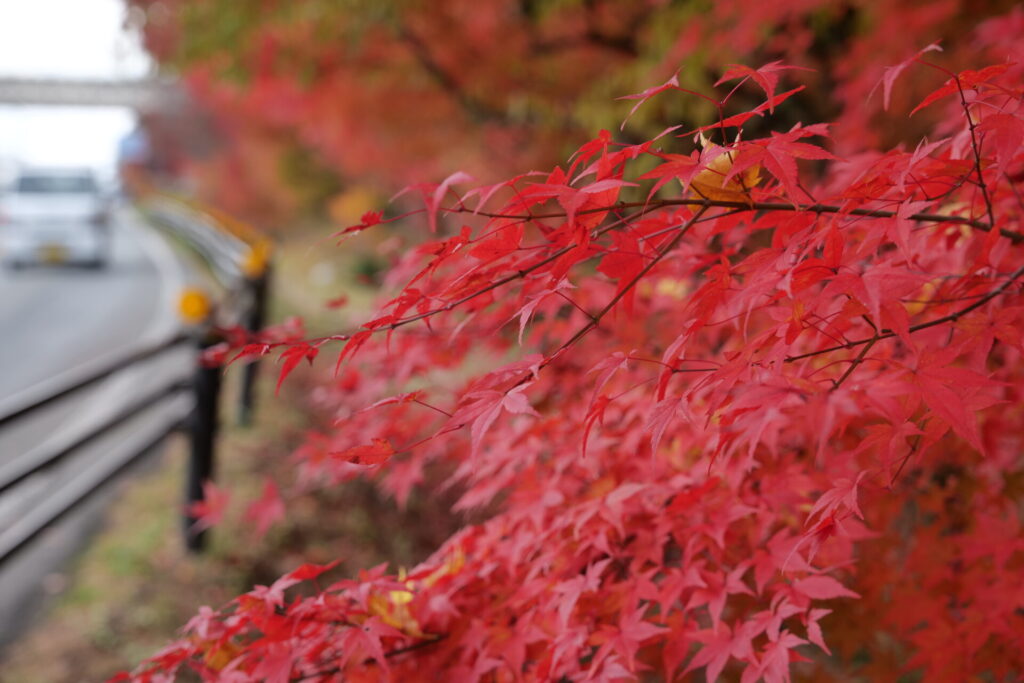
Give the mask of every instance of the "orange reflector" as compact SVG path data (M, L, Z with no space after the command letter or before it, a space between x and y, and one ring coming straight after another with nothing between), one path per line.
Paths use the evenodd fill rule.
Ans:
M186 288L179 297L178 310L180 316L186 324L198 324L205 321L209 317L211 310L210 301L204 292L195 288Z
M261 276L266 268L270 254L270 244L265 240L260 240L250 247L241 264L241 269L246 276L251 278Z

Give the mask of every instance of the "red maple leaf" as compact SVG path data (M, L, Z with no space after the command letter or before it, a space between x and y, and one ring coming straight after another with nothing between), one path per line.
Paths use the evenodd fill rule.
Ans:
M285 514L285 507L276 485L273 480L266 478L261 497L250 504L245 513L245 518L255 525L257 537L262 537L271 526L284 518Z
M230 497L229 492L215 485L212 480L205 480L202 485L203 499L188 506L188 514L195 519L193 530L200 531L208 529L220 523L223 519Z
M341 452L332 452L330 456L359 465L376 466L384 463L394 455L395 451L387 439L374 438L371 444L357 446L349 448Z

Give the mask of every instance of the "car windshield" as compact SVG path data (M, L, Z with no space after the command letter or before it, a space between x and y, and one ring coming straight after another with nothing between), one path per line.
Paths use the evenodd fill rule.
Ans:
M46 194L92 194L96 192L96 185L94 180L90 175L28 175L20 177L17 181L15 191L19 193Z

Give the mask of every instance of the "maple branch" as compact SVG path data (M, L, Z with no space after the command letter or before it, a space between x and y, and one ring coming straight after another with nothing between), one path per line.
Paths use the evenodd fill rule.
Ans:
M427 647L437 643L447 638L447 634L442 634L430 639L424 640L399 648L385 652L385 657L393 657L412 651Z
M986 207L990 226L995 227L995 220L993 208L987 186L984 180L981 165L980 145L979 145L976 133L976 126L971 116L959 75L955 75L954 78L958 91L962 108L963 108L968 125L971 139L971 145L975 160L975 170L978 177L978 185L981 191Z
M587 317L593 319L593 316L590 312L583 308L569 297L559 290L554 293L561 297L571 305L582 313Z
M1010 275L1005 282L975 302L957 311L941 318L909 327L910 333L933 327L950 322L955 322L965 315L979 308L1001 294L1024 274L1024 264ZM898 336L895 331L885 329L871 337L853 341L843 344L812 352L786 357L783 362L788 363L831 352L846 349L850 349L867 344L873 344L880 340Z
M597 326L602 318L658 263L669 253L673 251L689 230L710 207L702 207L684 224L680 227L679 231L671 241L625 285L623 286L601 311L591 317L591 320L582 327L568 340L542 362L541 367L545 366Z
M843 336L838 337L827 330L814 323L810 318L810 316L806 316L801 322L806 322L807 326L808 327L829 338L839 343L846 343L841 340L846 338ZM831 325L830 321L817 313L812 314L826 326Z
M508 283L525 277L531 273L559 258L577 246L569 245L554 252L544 259L525 268L520 269L511 274L445 305L416 314L373 329L363 330L373 334L392 331L404 326L453 309ZM306 339L305 342L318 348L331 341L347 342L361 332L351 332ZM621 218L594 231L592 238L597 238L637 217L644 215L645 211L638 211ZM280 342L265 342L266 349L260 356L265 355L278 347L290 345L294 342L284 341ZM692 224L713 220L730 213L699 218L695 216ZM460 212L464 210L451 210ZM592 316L585 312L588 317Z
M922 434L917 434L911 447L909 452L903 457L897 470L891 478L888 486L891 489L901 474L907 463L917 451L920 445L922 438Z
M855 208L850 210L840 206L825 204L802 205L779 202L748 202L694 198L666 199L653 202L621 202L611 205L581 210L576 215L598 213L630 208L642 208L644 214L654 210L671 206L693 206L706 208L717 207L751 211L776 211L809 212L821 214L842 214L873 218L891 218L897 216L897 212L888 210ZM968 217L926 213L916 213L904 218L920 222L948 223L963 225L986 232L995 228L980 220ZM531 220L550 218L564 218L568 214L562 211L539 214L507 214L474 210L463 207L453 207L444 210L453 213L471 213L491 218ZM1016 244L1024 243L1024 235L1000 227L999 233Z
M857 357L851 363L841 377L837 380L833 380L833 385L830 390L830 392L838 389L841 385L865 359L866 355L873 346L880 338L877 334L868 343L864 345Z
M660 236L676 229L676 225L671 227L667 228L639 237L637 241L646 241ZM703 219L699 222L706 220L714 220L731 216L742 212L739 210L733 209L733 210L722 212L712 216Z
M729 208L737 211L750 210L813 211L819 213L843 213L842 207L818 204L802 207L785 203L755 202L751 203L703 199L677 199L654 202L620 202L610 206L579 211L577 215L633 208L641 209L593 232L593 237L598 237L635 218L667 206L696 206L701 208L683 227L682 232L669 244L670 251L691 227L697 223L715 219L720 216L703 217L704 213L711 207ZM416 314L370 330L371 334L393 330L453 309L513 281L520 279L556 260L576 247L568 244L543 259L445 305ZM600 320L667 252L660 252L597 316L588 314L591 321L553 354L545 364L563 351L596 326ZM999 295L1024 273L1024 266L1013 273L1005 283L966 308L939 319L911 327L912 332L948 322L953 322ZM816 351L784 358L787 363L839 350L848 349L895 336L893 330L883 330L877 336L853 341ZM913 220L962 224L986 231L991 229L983 222L969 218L931 214L914 214L908 217ZM489 217L530 220L566 216L565 212L519 216L473 211L461 205L445 210L454 213L472 213ZM846 214L873 217L893 217L895 212L881 210L851 209ZM354 334L340 334L314 340L317 346L328 341L348 341ZM1015 243L1024 242L1024 235L1001 229L1000 233ZM288 344L288 342L268 344L269 349Z
M572 245L560 249L538 262L526 268L521 269L482 288L453 301L449 302L443 306L401 319L385 326L370 331L377 332L384 330L393 330L416 321L428 318L439 313L451 310L469 301L517 279L522 279L527 275L552 262L578 246Z
M454 77L435 59L426 43L402 23L398 29L399 35L409 46L413 55L420 64L435 80L443 89L447 91L470 116L475 121L480 122L491 120L505 121L503 114L486 103L470 95Z
M559 249L540 261L496 281L457 300L448 303L443 306L404 318L387 325L370 330L373 333L384 331L390 331L411 323L428 318L443 312L452 310L457 307L510 282L520 279L559 258L578 246L574 244ZM619 225L625 224L634 218L644 215L644 211L638 211L601 228L593 233L593 238L599 237L610 231ZM701 222L698 218L703 210L692 218L689 224L695 224Z
M927 201L936 202L944 199L952 195L956 190L960 189L967 180L967 176L961 176L957 178L956 182L948 183L949 187L946 191L939 195L931 196L926 192L924 183L916 177L915 173L909 173L909 176L923 196Z
M923 299L900 299L900 302L906 304L913 304L936 305L946 303L957 303L963 301L981 298L988 295L986 294L978 294L974 295L966 295L962 297L939 299L931 299L927 300Z
M409 645L385 652L383 657L388 658L393 657L430 646L445 639L448 634L443 634L433 638L416 642ZM317 678L321 678L342 673L342 668L336 666L330 668L303 675L293 680L300 681L304 681ZM369 658L363 662L366 664L375 661L373 658ZM359 626L353 624L351 628L359 628Z
M426 407L443 414L450 418L452 417L452 413L449 412L425 402L417 399L414 399L412 402L416 403L422 406Z

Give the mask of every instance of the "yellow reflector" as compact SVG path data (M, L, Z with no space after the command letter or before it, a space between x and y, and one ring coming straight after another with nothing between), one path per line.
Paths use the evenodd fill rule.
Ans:
M179 299L178 310L179 314L185 323L190 324L197 324L203 322L209 317L211 309L210 301L204 292L198 289L192 288L186 288L182 293Z
M267 241L261 240L251 246L244 258L241 267L244 274L248 277L257 277L263 273L269 260L270 246Z

